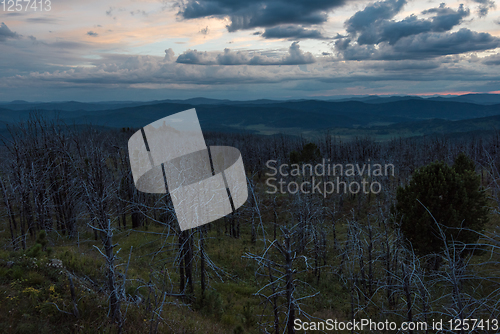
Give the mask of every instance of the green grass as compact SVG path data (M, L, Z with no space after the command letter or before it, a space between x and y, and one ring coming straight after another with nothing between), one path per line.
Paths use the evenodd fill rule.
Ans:
M236 239L224 234L223 221L213 222L206 238L206 252L211 262L218 268L217 272L208 266L207 290L202 298L199 277L199 258L193 264L194 292L188 301L174 297L166 297L167 304L163 307L160 320L151 310L157 307L161 294L157 290L156 303L147 285L150 281L166 292L178 293L178 269L175 261L177 239L164 237L165 227L153 223L136 230L116 230L113 241L116 245L115 253L120 249L116 263L125 264L119 267L120 272L124 271L130 253L130 264L127 274L126 294L133 297L140 296L143 303L123 305L122 310L125 317L124 331L130 333L148 333L156 324L160 333L259 333L258 322L264 307L263 300L254 294L269 281L267 277L255 275L257 262L242 257L245 253L261 254L264 245L260 238L252 244L250 217L242 215L240 226L241 239ZM36 257L27 256L26 252L0 249L0 333L117 333L117 327L107 318L108 304L106 293L100 288L106 284L106 265L102 256L95 247L102 248L100 240L94 241L92 232L82 231L78 241L60 237L55 234L47 235L53 252L39 251ZM303 301L303 309L315 317L348 320L351 316L350 291L337 274L341 261L339 249L333 249L333 237L331 228L327 228L328 249L326 255L327 268L323 268L319 282L311 269L307 270L300 259L296 261L295 267L299 272L296 276L302 283L297 284L297 297L320 291L319 296ZM358 213L360 224L366 224L366 216L377 212L374 198L369 202L364 198L349 196L344 199L342 212L337 213L336 234L340 246L347 238L347 219L351 219L353 210ZM262 218L271 239L273 215L269 200L259 186L261 195L267 208L261 206ZM290 221L289 206L290 197L278 196L279 221ZM77 298L79 317L73 316L73 307L69 285L68 273L73 275ZM376 306L369 306L358 315L374 318L382 317ZM65 268L53 268L48 265L51 259L61 259ZM487 229L492 229L500 223L499 218L493 214ZM384 291L380 291L372 300L384 304ZM488 253L473 258L473 262L480 263L488 258ZM375 266L375 276L383 278L383 269L380 265ZM483 283L484 294L492 291L494 284ZM270 258L282 263L282 259L277 252L271 252ZM331 226L331 217L326 216L324 226ZM332 198L325 203L332 208L336 198ZM4 231L0 236L7 242L10 236ZM6 267L7 260L16 263L10 268ZM28 247L32 246L36 240L28 240ZM269 305L266 310L267 315L271 315Z

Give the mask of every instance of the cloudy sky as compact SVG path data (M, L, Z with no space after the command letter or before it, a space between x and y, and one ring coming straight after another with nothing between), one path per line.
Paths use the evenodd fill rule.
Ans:
M388 95L413 94L417 95L460 94L471 92L500 92L500 9L494 0L437 1L429 0L386 0L377 2L360 0L125 0L118 1L110 0L43 0L43 9L27 7L28 1L18 1L18 10L7 0L6 8L0 3L0 100L57 101L74 100L87 101L136 100L202 97L223 98L237 100L267 98L281 99L304 98L333 98L343 96L375 94Z

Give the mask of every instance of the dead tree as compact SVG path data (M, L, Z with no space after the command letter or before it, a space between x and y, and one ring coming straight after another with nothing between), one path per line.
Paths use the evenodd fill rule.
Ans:
M198 228L199 232L199 239L200 261L200 282L202 300L205 296L206 284L206 273L205 252L205 226L202 226Z
M284 242L283 246L278 243L275 244L281 254L285 259L285 269L286 291L287 311L288 313L286 317L287 321L286 326L288 334L295 333L294 325L295 315L295 301L293 296L295 288L294 284L292 263L293 259L291 246L290 241L290 234L285 229L284 234Z
M18 245L16 241L16 234L17 226L16 219L12 204L12 199L13 197L11 189L13 188L8 178L6 183L0 175L0 185L2 189L2 196L5 207L7 211L7 215L9 222L9 230L10 230L12 246L17 250L18 249Z
M120 307L121 297L116 284L115 259L113 239L113 229L111 225L111 217L116 215L114 202L116 194L116 187L114 178L107 165L109 154L105 152L100 142L94 134L90 139L85 149L85 155L81 157L79 170L80 174L83 197L89 215L90 221L89 225L100 238L104 249L102 253L106 260L107 266L107 288L109 292L109 300L110 316L113 320L121 329L122 323L122 317Z
M299 272L302 272L313 268L308 263L308 258L304 256L298 256L293 250L293 237L287 228L282 228L283 241L276 240L271 242L261 255L246 253L243 257L256 261L258 265L256 276L264 278L266 283L254 294L264 299L264 308L261 318L270 317L265 315L268 304L272 306L272 322L262 321L261 325L265 327L271 326L277 334L281 329L281 324L283 324L283 333L295 333L294 322L297 314L301 315L307 318L312 318L301 308L299 300L316 296L318 292L299 298L297 295L297 283L303 284L303 282L297 280L295 276L299 273L294 262L300 259L304 261L305 268Z
M179 264L180 279L179 292L183 294L187 294L192 295L194 290L193 283L193 236L194 232L190 230L185 231L181 231L178 236L179 254L178 260Z

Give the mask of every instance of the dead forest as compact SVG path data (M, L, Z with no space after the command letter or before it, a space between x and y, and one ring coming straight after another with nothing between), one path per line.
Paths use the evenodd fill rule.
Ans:
M0 329L3 333L47 332L96 333L295 333L294 320L308 321L369 319L379 322L430 322L434 320L497 319L500 315L500 218L500 132L481 136L397 138L381 142L368 138L340 138L332 132L321 133L314 138L286 135L263 136L246 133L204 133L208 145L234 146L241 151L246 171L249 194L247 203L234 214L196 229L180 232L169 196L140 193L135 189L128 159L127 140L137 129L111 129L88 126L73 126L34 114L29 121L10 127L2 142L0 179L1 227L0 279L2 311ZM443 251L438 254L417 255L401 231L391 211L396 199L397 188L407 184L415 170L438 160L450 164L461 151L473 160L488 198L489 221L483 231L477 231L477 242L467 245L448 238L442 233ZM268 194L266 184L267 160L289 163L292 152L301 152L308 143L314 143L320 156L341 164L390 163L396 167L396 174L377 178L383 187L380 193L334 194L325 197L314 194ZM436 333L431 328L414 333ZM464 255L464 246L475 250ZM471 332L495 332L477 329ZM450 329L439 332L458 332Z

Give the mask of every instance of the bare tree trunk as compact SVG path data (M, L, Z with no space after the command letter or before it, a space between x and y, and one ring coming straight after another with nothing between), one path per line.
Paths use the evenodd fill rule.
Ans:
M294 325L295 315L295 309L293 297L294 287L293 281L292 254L291 246L290 241L290 235L286 232L285 241L285 257L286 279L286 295L287 299L288 313L287 330L288 334L292 334L295 333Z
M191 231L181 231L179 237L179 242L180 254L179 258L180 270L180 293L192 294L194 290L193 288L192 269L192 262L193 256L192 249L193 237ZM187 288L187 291L184 290Z
M5 186L5 184L2 178L0 178L0 184L2 188L3 198L5 206L7 210L7 213L9 221L9 226L11 237L11 241L14 248L15 249L17 249L17 245L16 241L15 230L17 230L14 212L13 212L11 204L9 197L9 195Z
M105 252L108 270L107 276L108 282L108 286L110 293L110 309L111 317L116 323L121 324L120 299L118 295L115 279L115 270L113 248L112 240L113 232L112 234L111 223L108 219L108 227L103 231L101 231L101 239L103 243Z
M272 302L274 317L274 324L275 334L276 334L280 333L280 329L279 314L278 305L277 301L278 297L276 293L276 286L274 278L272 274L271 262L269 260L268 263L269 279L271 283L271 288L273 299L272 297Z
M190 232L186 232L187 236L185 245L186 249L185 254L185 269L186 279L188 286L187 293L192 294L194 290L193 283L192 269L193 263L192 264L193 256L193 234Z
M368 249L368 266L369 264L368 272L368 291L370 299L373 295L373 290L372 286L373 282L373 259L372 255L373 249L373 237L372 228L369 218L368 221L368 234L369 238Z
M412 307L411 290L410 283L411 281L409 277L411 275L407 272L406 268L406 264L402 263L403 286L403 288L406 300L407 312L407 320L409 323L413 321ZM409 333L411 334L414 332L410 330Z
M202 300L205 296L206 282L206 275L205 256L204 235L205 226L201 226L200 228L199 226L200 240L200 264L201 288L201 292Z
M180 277L179 288L179 293L183 294L185 291L185 250L184 245L185 241L184 238L185 234L184 232L180 232L179 237L178 248L179 246L179 273Z

